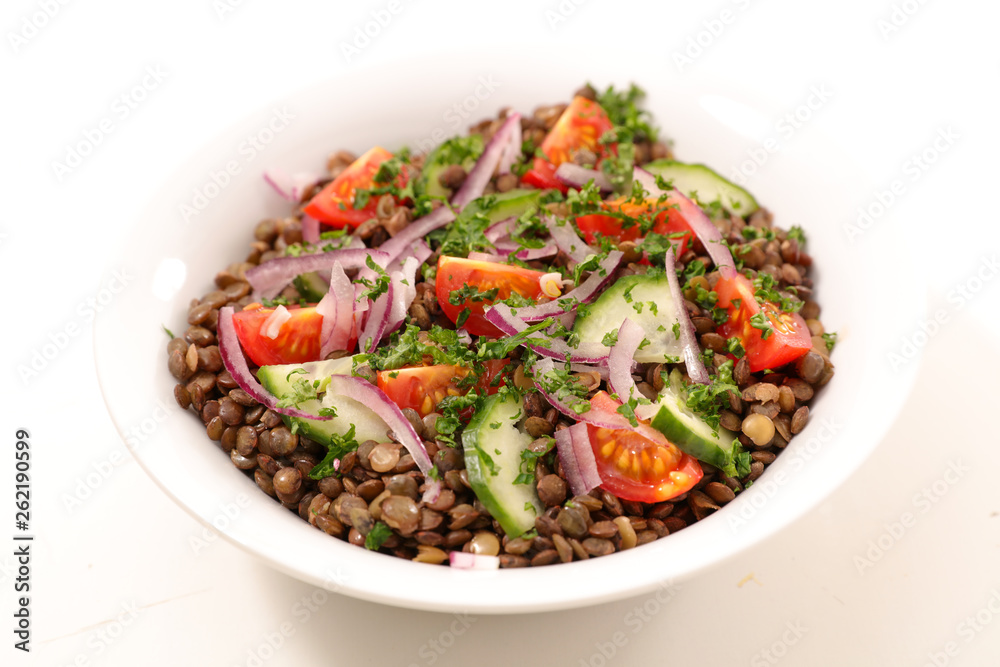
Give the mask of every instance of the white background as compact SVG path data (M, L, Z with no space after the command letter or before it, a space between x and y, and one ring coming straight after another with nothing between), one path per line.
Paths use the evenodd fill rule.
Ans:
M995 35L1000 6L989 2L896 1L808 3L780 0L699 3L402 1L389 23L349 58L343 48L389 1L345 3L185 0L163 4L96 0L61 3L6 1L0 17L3 104L0 124L5 215L0 218L0 269L7 296L3 318L0 447L0 506L11 505L14 431L28 427L33 445L33 653L12 650L13 559L5 546L0 553L0 631L4 665L253 665L318 665L691 664L702 665L993 665L1000 660L1000 510L998 441L999 291L989 262L1000 246L995 199L1000 57ZM537 77L550 61L589 63L647 61L660 63L666 80L721 71L793 111L820 85L832 93L801 130L829 134L858 158L872 187L851 205L868 207L897 178L907 186L885 214L885 229L917 237L930 311L943 309L948 320L926 343L916 388L892 430L866 465L827 501L775 538L681 585L669 604L642 597L580 610L524 616L464 618L403 610L316 592L207 533L167 498L131 460L105 412L94 374L88 302L109 284L122 231L144 224L137 214L154 191L189 155L235 121L299 88L353 69L429 52L506 54L512 50L537 54ZM52 166L107 117L112 128L82 165L60 178ZM114 100L141 84L149 67L164 74L126 116ZM17 371L52 339L64 345L35 377ZM926 169L912 172L912 159L948 131L954 138ZM871 299L886 299L921 282L902 274L893 285L871 285ZM954 288L981 288L959 306ZM89 474L101 469L100 482L80 491ZM571 91L554 89L551 101L565 99Z

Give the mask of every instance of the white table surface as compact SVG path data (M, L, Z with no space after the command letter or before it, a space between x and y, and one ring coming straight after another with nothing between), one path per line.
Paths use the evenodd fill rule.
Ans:
M2 180L7 215L0 217L0 273L8 289L4 316L0 496L11 505L14 431L29 428L33 445L32 653L13 650L14 560L7 545L0 550L0 663L7 665L594 665L950 665L969 667L1000 664L1000 424L996 417L1000 403L1000 291L992 265L1000 246L996 212L1000 54L994 33L1000 6L985 2L850 1L824 4L776 0L703 3L633 3L592 0L492 3L371 0L353 3L192 0L170 2L11 0L1 10ZM385 60L405 65L408 54L505 48L536 51L541 69L549 59L653 59L672 77L722 70L794 110L819 85L832 93L800 132L827 132L858 157L875 189L858 193L857 206L868 206L897 179L905 185L889 208L895 232L919 234L930 312L943 309L948 321L927 340L914 393L881 446L849 482L790 528L731 561L684 582L669 604L644 596L591 608L535 615L462 617L397 609L324 593L283 575L208 533L166 497L132 460L106 414L95 379L89 304L113 276L115 244L154 190L185 158L239 117L319 79ZM105 117L112 124L93 154L60 180L52 164ZM68 330L62 347L39 376L24 380L17 370L35 351ZM395 8L389 24L348 60L341 45L355 39L355 28ZM926 169L913 172L912 158L949 130L953 138ZM148 90L127 114L117 99L145 79ZM699 35L706 47L681 69L674 58ZM873 299L911 288L909 275L892 285L873 285ZM952 290L978 287L967 301Z

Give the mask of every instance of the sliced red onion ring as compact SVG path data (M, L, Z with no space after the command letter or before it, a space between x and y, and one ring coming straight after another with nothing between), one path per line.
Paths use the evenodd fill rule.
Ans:
M279 169L273 168L263 171L263 178L280 196L289 201L296 203L300 202L307 189L319 181L318 175L306 173L298 173L290 175Z
M418 267L426 262L434 252L422 238L412 243L409 249L409 255L401 254L388 265L385 269L387 273L402 270L405 260L409 257L416 258Z
M609 253L607 257L600 263L599 268L591 273L577 288L566 293L557 299L540 305L519 308L517 314L524 322L531 323L540 321L548 317L554 317L574 310L579 303L588 303L596 297L608 282L612 281L614 272L620 263L623 256L622 252L616 250ZM567 303L571 304L568 309L559 303Z
M304 213L301 220L301 224L302 238L303 242L311 244L317 244L320 239L320 222L316 219Z
M472 251L468 255L468 260L498 263L506 263L507 259L507 256Z
M498 174L503 175L511 172L511 168L516 162L521 153L523 140L522 135L521 123L517 122L512 125L511 130L511 135L500 158L498 168Z
M440 480L428 479L424 493L420 501L425 504L433 504L439 499L442 489L442 484Z
M701 358L701 351L697 340L695 328L687 310L677 274L673 252L667 248L664 259L666 274L677 313L678 321L680 325L680 338L683 348L683 354L687 372L693 381L702 384L709 384L711 380Z
M577 348L570 348L564 341L557 339L550 339L548 347L531 344L527 345L541 356L565 361L585 363L605 363L610 349L604 345L589 343L582 344ZM501 303L494 305L487 310L485 314L486 319L508 336L514 335L528 328L528 324L513 314L509 306Z
M570 367L570 371L577 373L586 373L595 372L599 374L602 380L609 380L609 369L605 366L601 366L578 363L572 363Z
M514 229L517 218L512 216L495 223L486 228L483 235L492 243L510 235Z
M569 221L559 224L554 216L546 216L545 221L551 236L559 248L577 263L582 263L588 256L597 254L597 251L584 242L575 231Z
M591 413L591 409L579 414L566 403L547 391L540 379L545 375L555 369L555 364L552 358L539 359L532 369L533 381L535 385L552 406L565 415L577 421L592 423L596 426L611 429L620 428L619 420L604 419Z
M609 384L612 391L618 395L620 401L625 404L631 397L641 398L631 374L635 353L644 339L645 333L641 326L626 317L619 329L616 345L612 346L608 359L609 377Z
M286 309L284 305L280 305L265 319L260 328L260 335L273 340L277 338L284 323L291 319L291 313Z
M559 249L554 243L550 243L538 248L525 248L508 237L504 237L493 241L494 245L498 252L503 255L514 255L523 261L531 261L553 256L557 254Z
M421 440L411 424L396 404L390 400L382 390L362 378L350 376L332 375L327 391L356 400L369 408L386 423L394 438L407 449L420 470L426 475L432 466L430 458Z
M572 426L555 432L557 449L563 472L574 496L586 494L600 485L602 481L597 469L596 458L591 447L587 425L581 421Z
M296 257L289 256L272 259L246 271L246 279L255 291L255 299L273 299L292 279L301 274L331 268L334 263L340 263L345 269L366 267L366 259L370 256L377 261L387 261L385 253L379 250L357 249L345 249L328 252L303 255Z
M330 289L317 306L317 311L321 313L324 317L321 329L321 344L320 357L325 359L328 354L335 350L347 350L353 328L354 301L355 291L343 268L339 263L335 263L331 272Z
M393 285L393 297L390 314L383 337L397 330L403 324L409 308L416 296L416 271L423 262L418 262L417 257L408 257L403 263L401 270L394 271L390 274Z
M380 246L379 250L387 255L386 265L401 256L403 252L415 242L424 238L428 233L446 225L455 220L455 214L448 206L441 206L425 216L414 221Z
M520 114L514 111L506 119L487 144L482 154L468 175L464 183L452 199L452 205L459 210L472 201L480 197L496 171L503 153L511 142L514 132L514 125L520 126Z
M280 414L297 417L327 421L330 417L316 415L293 408L279 408L277 398L266 390L257 380L250 371L239 342L233 322L234 308L227 306L219 310L217 330L220 354L224 365L241 389L257 401L271 410Z
M731 278L736 274L735 264L731 252L724 242L720 232L700 207L684 194L675 189L667 193L677 206L681 215L687 222L701 241L709 255L724 278ZM633 171L633 178L639 182L650 194L657 197L666 193L657 186L655 176L649 172L639 167L635 167Z
M596 186L603 192L609 192L614 189L613 185L606 175L601 171L584 167L571 162L564 162L559 165L554 174L556 178L565 184L579 189L586 185L589 181L593 180Z
M391 317L393 297L395 291L393 281L389 281L386 291L374 300L365 319L365 324L359 336L359 346L363 353L370 353L374 351L385 334Z
M449 554L449 561L450 567L457 569L470 570L494 570L499 569L500 564L499 557L485 554L477 554L459 551L451 551Z

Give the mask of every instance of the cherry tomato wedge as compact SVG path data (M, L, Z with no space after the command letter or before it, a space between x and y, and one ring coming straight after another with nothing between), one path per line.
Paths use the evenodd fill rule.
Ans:
M233 319L236 332L240 342L248 357L258 366L278 364L300 363L318 360L321 347L321 331L323 316L317 312L315 307L303 307L291 306L286 308L292 317L282 324L276 337L272 339L262 333L261 329L270 316L275 312L276 308L265 308L253 303L248 309L235 313Z
M685 252L693 235L691 227L680 212L669 199L661 203L657 199L651 198L639 203L630 200L620 199L606 202L604 206L610 210L618 211L632 218L648 217L656 216L650 231L666 236L677 232L685 235L673 240L675 245L675 256L680 256ZM634 224L625 228L625 221L616 217L597 214L576 217L576 223L588 244L595 244L598 234L621 242L639 240L641 233L640 224Z
M356 190L374 188L374 177L382 163L394 156L381 147L376 146L357 159L309 201L302 211L323 223L338 228L349 227L353 229L375 216L378 197L373 197L365 207L358 209L354 208ZM405 184L405 175L400 175L403 182L398 185Z
M604 133L612 129L613 125L604 110L595 102L577 95L571 102L542 142L540 150L548 158L535 157L532 168L522 178L522 182L541 189L556 188L565 193L569 188L555 177L555 171L559 164L572 160L576 153L585 150L592 152L600 159L615 148L600 144L599 140Z
M377 381L379 388L402 409L409 408L414 409L422 417L434 412L441 400L448 396L464 395L471 387L458 385L458 381L467 376L472 370L463 367L450 365L432 365L427 366L377 372ZM508 363L508 359L484 361L485 371L473 386L479 391L492 395L504 384L503 380L493 382L497 376Z
M754 287L750 280L738 273L733 279L720 278L715 287L718 298L717 306L728 309L730 318L717 329L717 333L727 338L736 336L740 339L752 372L768 369L775 369L804 355L812 348L811 334L803 318L796 313L782 312L778 306L768 300L762 305L756 301ZM752 319L762 313L771 329L765 339L763 330L754 327Z
M539 282L545 273L510 265L445 256L439 259L436 281L436 295L442 312L453 322L457 324L464 310L468 309L469 315L462 325L471 335L501 337L501 332L484 317L486 307L496 301L509 298L515 292L534 302L544 294ZM471 294L456 305L451 302L452 292L462 290L466 285L482 293L489 293L496 288L496 293L490 297Z
M602 482L601 487L623 499L651 503L664 501L690 490L703 477L703 470L696 459L682 452L659 431L640 421L638 428L609 429L587 424L588 432ZM620 403L601 390L591 400L591 409L602 414L615 414Z

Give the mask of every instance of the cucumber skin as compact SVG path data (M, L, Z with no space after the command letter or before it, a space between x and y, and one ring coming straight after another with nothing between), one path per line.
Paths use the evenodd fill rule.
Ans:
M707 442L705 438L691 433L689 429L674 416L668 408L662 406L651 421L651 426L661 432L670 442L689 455L722 470L732 465L732 456L722 448L722 443L726 442L726 436L720 432L718 444ZM733 434L730 444L737 437Z
M293 280L293 284L299 292L301 296L311 303L315 303L321 300L326 294L329 288L323 285L323 281L315 271L297 276Z
M716 180L720 183L716 191L720 199L724 195L731 201L738 198L743 205L733 212L744 217L753 213L759 208L757 201L748 191L726 179L706 165L693 163L689 164L667 159L661 159L650 162L643 167L653 175L662 175L665 179L670 180L668 172L680 170L690 173L699 172L699 177L709 180ZM677 188L689 195L690 191L682 187ZM715 200L710 200L703 203L708 203Z
M462 443L465 456L465 461L469 482L476 496L493 517L498 521L505 532L511 538L515 538L534 527L534 520L543 510L534 485L524 485L535 508L535 513L531 514L522 508L517 508L520 517L512 515L496 498L490 486L489 480L493 478L483 465L477 450L480 433L490 431L488 421L495 405L504 399L504 394L496 394L487 398L481 409L476 411L462 435ZM517 458L519 470L521 448L519 446Z

